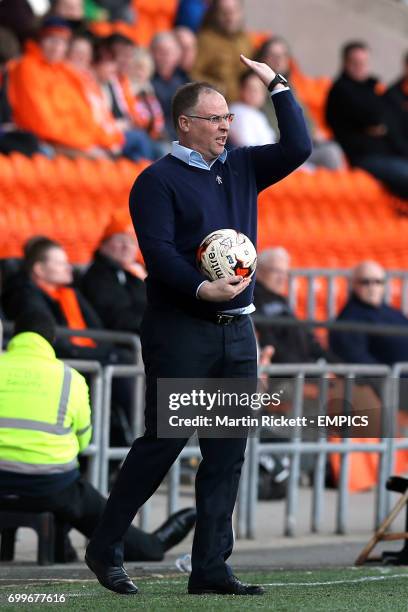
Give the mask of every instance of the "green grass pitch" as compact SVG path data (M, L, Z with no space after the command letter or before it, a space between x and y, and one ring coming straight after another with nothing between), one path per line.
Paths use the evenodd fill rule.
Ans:
M94 580L32 580L23 582L11 579L0 579L0 610L18 610L30 612L37 610L52 610L105 611L113 612L133 609L178 611L273 610L279 612L307 612L311 611L342 612L354 611L363 612L408 612L408 568L396 567L374 568L316 569L308 571L292 570L273 570L238 574L245 581L265 585L266 595L258 597L216 596L195 596L186 594L187 578L184 574L134 578L140 589L140 593L134 596L119 596L104 589ZM8 598L15 593L22 595L43 593L56 595L65 594L65 603L24 603L21 596L19 603L9 603Z

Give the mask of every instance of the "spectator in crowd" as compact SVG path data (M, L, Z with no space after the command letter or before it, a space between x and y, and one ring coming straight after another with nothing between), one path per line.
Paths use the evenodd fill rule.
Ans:
M245 70L245 66L235 61L240 53L251 58L253 51L253 47L248 35L244 29L242 0L214 0L211 4L205 17L203 25L198 35L198 48L197 59L192 72L193 79L200 81L206 81L217 87L225 96L228 102L236 101L239 96L239 77Z
M104 324L108 329L112 329L139 333L142 317L146 304L146 294L144 280L146 273L144 266L136 262L138 246L131 220L128 213L114 214L111 220L105 229L100 245L95 253L93 261L82 279L82 292L98 313Z
M265 88L261 82L251 70L243 74L240 78L240 93L239 102L235 102L230 106L230 110L235 116L229 132L229 139L234 146L251 146L262 145L272 143L277 141L276 134L270 125L265 115L261 109L265 106L267 94Z
M45 237L38 237L30 240L25 248L24 269L8 278L3 289L2 301L5 314L9 319L14 320L26 309L27 305L50 316L57 325L64 326L72 329L103 328L102 322L92 307L79 291L71 286L73 281L73 270L66 253L60 244ZM107 357L106 351L92 340L84 337L71 337L58 340L55 345L58 356L65 358L74 358L93 359L104 361Z
M81 81L83 93L92 111L93 118L95 122L105 134L105 144L112 156L121 154L125 146L125 136L120 126L116 121L113 115L105 93L102 86L97 77L99 76L98 67L102 76L109 75L115 75L115 65L111 62L104 63L102 60L94 62L94 53L91 39L86 34L80 34L73 37L68 50L67 61L74 69ZM140 155L137 149L135 153Z
M130 89L124 89L123 84L118 77L117 64L112 50L103 42L96 46L93 71L100 88L100 103L107 99L110 118L113 118L116 129L122 133L124 140L122 151L123 155L135 161L142 158L153 160L161 156L161 150L141 124L145 118L140 119L136 112L137 108L135 99ZM148 122L144 124L148 126Z
M326 167L330 169L340 169L344 167L344 156L340 147L337 143L326 138L326 137L313 120L304 105L302 107L308 125L309 131L312 137L313 147L312 153L306 163L318 166ZM257 60L269 64L274 71L283 75L287 79L293 93L297 95L291 80L291 54L288 43L281 37L276 36L266 41L262 46L258 53ZM277 122L275 113L272 105L266 104L264 108L273 129L277 132Z
M12 113L9 101L8 94L9 67L19 55L20 51L20 46L18 40L11 30L0 27L0 153L7 154L13 151L17 151L26 155L30 156L34 153L39 151L39 144L37 139L33 134L18 129L13 122Z
M395 83L391 85L385 93L385 100L389 106L401 132L408 143L408 51L403 58L403 71L401 76Z
M183 70L180 68L181 52L179 44L174 33L170 32L163 32L155 35L151 44L151 50L155 65L155 73L153 77L152 82L156 95L161 105L164 114L166 131L170 140L176 140L177 138L172 119L171 106L172 99L177 89L188 81L187 77Z
M388 109L384 99L380 94L378 80L369 73L370 50L364 42L357 41L346 44L342 52L342 72L333 85L328 96L326 113L328 122L334 133L336 139L342 147L352 165L363 168L385 184L393 192L404 199L408 198L408 143Z
M331 362L338 361L335 355L325 350L315 338L312 332L303 327L273 325L273 317L283 317L295 321L297 316L292 312L286 296L288 279L290 267L290 257L287 251L281 246L263 251L259 256L257 267L257 277L254 292L254 302L258 313L267 316L272 320L270 326L259 326L258 332L260 348L267 348L274 363L311 363L321 359Z
M88 387L82 375L57 359L52 345L55 339L55 327L51 318L34 310L23 312L16 322L14 335L7 348L7 352L0 356L0 392L2 396L0 415L1 419L16 419L15 425L0 429L0 509L12 511L52 512L58 524L55 555L57 562L74 561L77 557L68 540L68 531L74 527L89 539L105 507L105 500L99 492L81 476L76 455L89 445L92 431ZM129 561L162 560L165 552L182 540L194 525L196 512L192 507L175 513L160 527L150 535L130 525L124 539L125 556ZM61 396L61 388L67 393L66 399ZM25 420L24 429L17 424Z
M196 33L200 27L211 0L180 0L175 22L177 26L186 27Z
M112 52L117 66L119 80L125 79L129 72L134 55L134 51L136 47L133 41L129 38L119 33L114 33L105 39L106 44L108 45Z
M67 23L56 17L52 17L45 21L40 34L39 44L32 41L27 42L27 51L10 72L9 81L9 99L16 125L22 128L33 132L40 140L52 145L56 151L72 156L83 155L90 157L106 157L110 155L110 145L111 137L94 119L92 109L83 91L81 76L65 61L71 35L71 31Z
M21 43L28 38L34 36L38 26L37 21L32 8L28 0L2 0L0 3L0 23L3 27L8 28L14 33L15 33Z
M186 27L178 26L173 30L181 49L181 54L180 67L188 76L191 73L197 57L197 38L193 31Z
M399 310L386 304L384 300L385 282L385 271L379 264L373 261L367 261L359 264L352 270L352 293L347 303L337 317L337 321L350 321L368 323L375 325L396 325L408 328L408 318ZM408 336L393 336L369 334L355 331L346 332L340 331L330 331L330 346L343 361L351 363L374 364L386 364L391 365L400 361L408 361Z
M133 55L128 74L130 81L131 89L133 96L133 108L136 121L139 127L143 128L154 141L157 152L163 155L169 152L169 146L166 139L165 122L162 108L156 95L151 81L154 71L154 64L153 59L148 49L140 47L133 50Z

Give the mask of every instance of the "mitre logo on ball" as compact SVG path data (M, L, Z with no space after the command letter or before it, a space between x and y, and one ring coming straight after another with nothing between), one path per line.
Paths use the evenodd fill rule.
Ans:
M251 277L255 271L257 259L256 249L250 239L244 234L233 229L221 229L213 232L204 238L199 247L197 253L197 262L202 272L207 276L213 280L234 276Z

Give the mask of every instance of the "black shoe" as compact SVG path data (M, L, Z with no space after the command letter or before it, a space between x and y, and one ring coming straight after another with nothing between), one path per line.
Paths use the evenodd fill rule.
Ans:
M134 583L130 579L123 566L109 566L103 563L90 558L88 554L85 554L85 561L89 568L96 576L100 584L106 588L117 593L127 595L133 595L137 593L138 589Z
M155 531L153 533L161 542L165 552L179 543L189 532L193 527L196 521L196 512L195 508L187 508L177 512L169 517L165 523Z
M242 583L236 576L232 576L221 583L213 584L205 584L195 585L189 581L188 588L188 593L198 595L212 594L235 595L262 595L266 592L264 588L256 585L249 585Z

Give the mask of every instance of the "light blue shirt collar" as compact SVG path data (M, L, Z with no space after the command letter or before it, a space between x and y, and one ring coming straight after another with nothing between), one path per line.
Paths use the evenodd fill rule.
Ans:
M200 153L196 151L186 147L179 144L179 141L173 141L171 154L185 163L191 166L207 170L210 170L213 164L218 160L223 163L224 163L227 157L227 153L226 149L216 158L210 162L206 162Z

